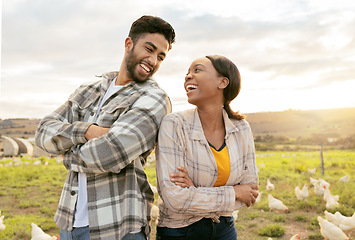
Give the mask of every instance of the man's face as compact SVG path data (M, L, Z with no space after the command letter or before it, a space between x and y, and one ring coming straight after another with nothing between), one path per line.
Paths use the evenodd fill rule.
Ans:
M130 51L127 53L126 57L127 71L131 79L136 82L143 82L152 77L154 73L158 70L162 61L164 60L169 49L169 43L162 34L156 33L152 34L148 33L142 35L132 47Z

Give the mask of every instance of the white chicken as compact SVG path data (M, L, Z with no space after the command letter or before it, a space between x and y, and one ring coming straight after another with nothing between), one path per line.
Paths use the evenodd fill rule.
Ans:
M319 196L322 196L324 193L325 189L320 187L320 181L311 177L310 176L310 181L311 183L314 187L314 193Z
M301 239L300 234L296 234L294 235L289 239L292 240L297 240Z
M325 191L325 188L321 188L319 184L315 184L317 185L314 185L314 193L319 196L323 196Z
M159 209L156 205L152 204L151 213L152 220L153 218L154 220L158 218L159 216Z
M331 222L337 226L339 226L339 223L342 216L338 211L334 214L331 213L326 210L324 212L326 220L329 220L327 221Z
M154 204L152 204L151 213L151 218L153 222L154 220L156 225L158 224L159 212L159 208Z
M255 203L256 205L259 201L260 202L261 197L262 193L263 192L258 192L258 195L256 199L255 198Z
M0 212L0 231L6 230L5 229L6 227L3 223L4 216L2 215L1 217L1 210Z
M270 192L274 190L274 186L269 180L268 178L267 181L266 190Z
M339 203L333 198L332 197L328 197L326 200L326 209L334 209L338 207L339 207Z
M326 189L324 188L329 188L330 186L330 184L326 181L322 179L319 179L319 183L320 187Z
M333 195L331 194L329 189L327 188L325 188L324 193L324 194L323 198L326 202L328 198L332 198L336 201L338 202L339 200L339 195Z
M283 202L282 201L275 198L270 194L268 194L269 206L270 210L275 210L288 212L289 210L287 206L283 204Z
M318 185L319 185L319 180L315 179L311 177L310 176L310 181L313 186Z
M355 213L350 217L343 216L339 211L335 212L335 214L329 213L328 211L324 211L326 219L334 224L344 231L346 232L355 229Z
M234 219L235 223L237 221L238 215L239 210L235 210L237 211L233 211L232 215Z
M343 183L349 182L350 177L349 173L348 175L346 175L340 178L339 181L341 182L345 182Z
M149 182L149 185L154 194L158 194L157 188L151 184Z
M340 214L342 217L339 224L339 228L340 228L344 231L350 231L354 229L355 229L355 213L351 216L353 217L346 217Z
M39 227L36 224L32 223L31 222L32 230L32 236L31 240L57 240L60 238L57 236L51 236L47 234Z
M263 163L258 165L263 168L266 166L265 163Z
M317 173L316 172L316 168L312 168L314 169L308 169L308 173L313 174Z
M298 187L300 186L296 186L295 191L296 196L298 200L305 200L309 195L308 188L308 184L305 184L302 189L302 190Z
M350 240L341 229L334 224L319 216L317 217L320 227L320 231L322 235L325 239L332 240Z

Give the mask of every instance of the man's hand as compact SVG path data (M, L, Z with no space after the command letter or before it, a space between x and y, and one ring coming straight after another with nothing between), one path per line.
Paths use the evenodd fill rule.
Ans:
M89 127L85 133L85 135L84 135L87 140L100 137L107 133L109 130L109 128L106 128L100 127L96 125L93 124L89 126Z
M239 184L241 185L237 185L233 186L233 187L235 191L235 196L236 200L243 202L249 207L250 206L254 203L259 193L256 191L259 189L257 185L253 184Z
M187 188L194 185L191 179L189 178L188 173L186 169L182 167L177 167L178 170L182 172L178 172L171 174L170 175L170 180L178 186L185 188Z

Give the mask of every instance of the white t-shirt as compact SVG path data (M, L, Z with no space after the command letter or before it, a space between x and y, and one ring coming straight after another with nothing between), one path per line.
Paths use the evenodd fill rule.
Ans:
M78 177L78 182L79 188L74 221L73 227L85 227L89 225L88 217L87 198L87 177L85 173L79 172ZM112 95L123 87L122 85L115 85L116 78L115 78L110 85L99 105L94 121L96 121L97 117L102 106L107 99ZM88 159L89 157L82 154L80 154L80 158L84 159Z

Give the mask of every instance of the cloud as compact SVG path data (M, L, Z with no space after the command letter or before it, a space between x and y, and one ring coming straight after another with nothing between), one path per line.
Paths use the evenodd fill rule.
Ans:
M143 14L157 15L170 22L176 31L176 42L156 75L163 88L176 99L183 99L184 92L181 86L190 63L196 58L211 54L225 55L237 64L243 74L242 78L253 84L244 84L250 89L276 89L287 86L303 89L329 85L335 82L352 80L355 75L354 63L355 43L352 29L355 24L354 5L353 1L345 1L338 5L326 0L293 1L271 0L264 1L252 0L246 4L239 4L234 1L205 1L197 0L192 3L171 0L167 1L159 0L153 6L147 2L135 0L129 1L119 1L109 0L101 1L89 0L83 1L61 0L12 0L3 2L2 27L2 57L1 102L11 99L18 95L30 98L30 94L44 97L46 92L53 92L54 102L60 105L79 84L95 80L95 75L118 69L123 56L124 42L132 22ZM42 104L33 97L33 105Z

